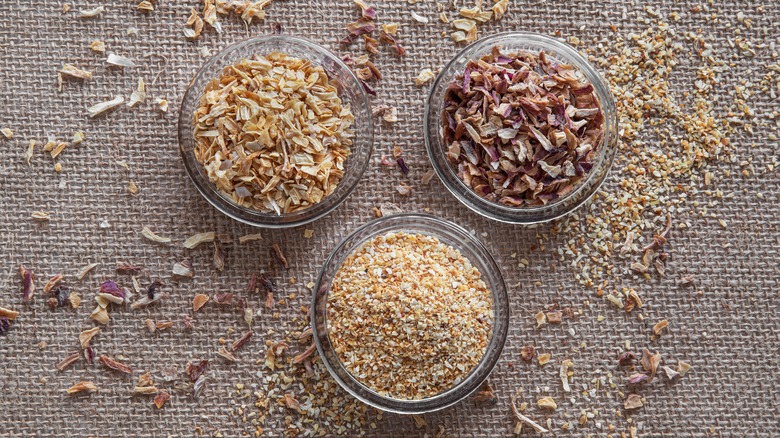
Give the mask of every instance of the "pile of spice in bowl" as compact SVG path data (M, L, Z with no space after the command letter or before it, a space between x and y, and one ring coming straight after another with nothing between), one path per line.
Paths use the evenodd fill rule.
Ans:
M570 46L549 37L523 32L515 32L488 37L466 48L443 69L430 92L426 117L426 146L435 170L446 186L464 204L483 215L506 222L531 223L553 219L571 211L595 193L609 171L617 148L617 124L615 103L606 83L587 61Z
M309 61L274 51L266 56L258 55L226 67L222 74L207 85L193 116L196 158L204 166L211 182L238 205L266 212L289 213L308 208L333 192L341 180L353 137L350 127L355 119L348 104L344 105L322 67L312 65Z
M182 100L178 129L181 156L186 170L199 193L219 211L237 220L256 226L275 228L299 226L326 215L341 204L355 189L370 161L373 138L371 110L365 90L351 69L337 56L316 43L288 35L264 35L243 40L225 48L205 63L193 78Z
M496 46L490 53L467 64L464 73L458 75L446 90L442 121L443 140L449 145L447 156L458 169L458 176L477 193L489 200L512 206L540 205L567 194L592 167L594 154L602 141L604 117L593 87L576 67L552 60L542 51L537 53L525 50L503 54Z
M455 249L435 237L401 232L390 232L370 239L343 262L333 281L327 309L331 341L342 363L350 373L375 392L392 398L418 399L438 394L458 383L478 364L485 352L490 338L493 316L491 295L477 269Z
M324 266L315 291L312 321L318 348L328 369L343 387L358 398L380 409L403 413L418 413L440 409L461 400L478 387L491 371L502 350L508 325L508 304L505 286L499 270L485 248L466 231L456 225L425 215L406 214L382 218L357 230L336 249Z

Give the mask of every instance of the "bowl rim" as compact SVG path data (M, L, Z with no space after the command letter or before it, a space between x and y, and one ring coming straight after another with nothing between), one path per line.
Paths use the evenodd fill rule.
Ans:
M310 223L327 215L344 203L357 187L370 163L373 152L374 134L373 118L370 117L371 107L366 91L352 69L345 64L341 57L322 45L305 38L281 34L266 34L245 38L232 43L221 49L198 68L189 81L179 102L179 111L177 125L177 138L180 153L186 173L198 192L206 201L223 214L239 222L259 228L274 229L292 228ZM367 124L364 143L358 146L366 151L366 157L355 169L356 179L339 197L314 215L306 214L318 205L324 203L333 193L318 203L294 213L269 214L237 205L230 200L209 181L204 185L199 181L197 173L201 170L193 168L188 161L182 135L183 131L191 132L191 121L185 116L184 103L192 94L199 93L194 84L218 63L219 59L226 58L235 63L229 56L243 47L255 44L267 44L275 41L284 41L321 53L323 57L336 64L357 87L357 101L369 116L365 118ZM358 147L354 142L352 148Z
M346 392L365 404L385 412L407 415L434 412L450 407L462 401L478 390L495 368L502 355L508 335L511 312L507 287L501 268L485 245L465 228L453 222L428 214L411 212L394 214L371 220L352 231L338 243L325 260L315 282L312 292L309 321L313 333L312 337L321 360L331 376ZM414 400L394 398L380 394L361 382L342 366L340 361L335 364L328 360L320 336L329 336L328 331L320 332L317 325L317 310L318 294L328 267L332 264L337 253L348 244L355 245L347 256L369 239L382 234L393 231L382 224L392 225L396 222L405 223L411 220L416 220L433 225L443 225L464 240L459 246L450 245L459 250L470 245L485 255L479 262L495 270L497 275L495 284L490 284L494 312L499 307L504 310L501 324L497 324L498 315L494 316L493 330L485 353L480 360L461 381L447 390L430 397ZM372 394L378 400L370 400L357 392L335 371L336 366L342 368L353 384ZM435 404L468 384L474 386L459 397L439 404ZM373 227L379 227L358 242L351 242L352 238ZM469 380L475 371L484 365L484 376L475 380ZM497 339L495 353L488 354L490 344ZM405 406L403 408L389 406L379 403L387 401ZM434 406L419 406L431 404L433 402Z
M619 121L615 100L607 81L589 61L573 47L564 41L540 33L524 31L507 31L486 36L475 41L466 46L451 58L440 70L430 88L426 98L423 125L425 147L434 171L448 191L470 210L484 217L503 223L525 225L539 224L553 221L571 213L588 201L598 192L606 180L614 163L617 152ZM598 163L585 179L578 182L578 186L564 197L551 203L540 206L515 208L487 200L473 192L451 168L443 170L432 157L439 155L434 149L429 129L434 95L446 79L444 73L467 54L484 45L492 46L491 42L508 38L522 40L530 45L552 46L566 57L563 61L569 62L573 61L586 67L585 70L575 65L586 77L593 76L597 81L591 81L596 89L602 88L607 102L600 102L604 113L606 106L610 106L611 118L604 114L606 123L611 123L612 127L611 131L606 131L600 147L607 148ZM564 201L576 199L586 187L589 192L558 213L544 216L544 213ZM596 174L595 168L603 167L604 176L595 185L589 185ZM519 212L530 214L536 213L543 217L531 218L511 217ZM455 189L451 180L464 189L465 195ZM498 212L487 211L487 207L497 209Z

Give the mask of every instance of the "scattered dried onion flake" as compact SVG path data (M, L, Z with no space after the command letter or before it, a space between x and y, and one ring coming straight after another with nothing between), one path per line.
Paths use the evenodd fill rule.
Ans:
M130 367L113 359L106 355L100 355L99 360L102 364L111 369L119 372L131 375L133 374L133 369Z
M34 211L31 215L32 218L38 220L44 221L48 221L50 218L50 214L42 211Z
M14 320L18 317L19 313L20 312L5 308L1 307L0 307L0 317L6 318L10 320Z
M112 100L101 102L92 106L87 108L88 113L90 118L93 118L103 113L113 109L121 105L125 102L124 97L120 95L116 95Z
M212 242L215 238L216 234L213 232L205 232L203 233L199 233L192 236L185 240L183 244L184 248L192 249L196 247L202 243Z
M501 19L507 11L509 3L509 0L499 0L491 7L493 14L493 19L497 21Z
M553 410L557 409L557 405L553 398L551 397L545 397L538 400L537 404L540 408Z
M662 368L664 371L666 375L669 380L673 380L676 378L680 377L680 373L673 369L667 366L663 366Z
M415 79L415 83L417 86L421 86L429 82L435 77L435 73L430 68L426 68L421 71Z
M546 433L549 431L534 421L527 417L522 414L516 403L517 400L523 389L519 389L512 398L511 401L511 409L517 420L529 425L538 433ZM525 405L525 403L522 404Z
M236 362L237 358L234 356L232 352L228 351L225 347L221 347L217 352L218 355L231 362Z
M71 365L80 359L81 355L80 351L75 351L77 352L72 353L64 359L57 364L56 366L59 371L63 371Z
M194 297L193 302L193 311L196 312L202 308L209 300L210 298L208 295L204 294L198 294Z
M171 242L171 238L163 237L157 235L148 228L149 227L144 226L141 232L142 236L154 242L161 243L167 243Z
M90 43L89 47L93 52L102 53L104 53L106 49L105 43L103 41L99 40L94 40Z
M69 294L68 299L72 308L76 309L79 307L82 300L79 294L74 291Z
M93 311L90 315L91 318L100 324L104 325L107 324L110 318L108 312L106 308L98 305Z
M25 160L28 165L30 165L34 154L36 142L35 140L30 140L29 144L24 156Z
M687 363L682 361L678 361L677 372L678 372L680 376L685 376L686 373L691 369L691 365Z
M418 22L426 24L429 23L429 19L425 17L420 15L414 11L411 11L410 14L413 19Z
M110 53L106 59L106 63L110 65L121 67L135 67L136 65L132 60L128 58L123 56Z
M158 408L156 409L161 409L165 404L166 402L170 400L171 396L166 390L162 390L155 396L154 401L154 405Z
M60 72L62 75L75 78L82 79L88 79L92 78L92 73L88 71L78 68L71 64L64 64Z
M97 266L100 264L98 263L91 263L87 265L86 265L79 269L79 270L76 275L79 280L83 279L89 272Z
M179 262L174 263L172 270L172 274L175 276L192 278L194 275L192 262L188 258Z
M573 366L573 361L567 359L562 362L561 367L559 372L559 376L561 380L563 388L565 392L570 392L571 390L569 383L569 371Z
M134 107L136 104L144 101L146 97L145 84L142 78L139 78L137 89L131 93L129 101L127 102L127 106Z
M185 24L184 33L187 38L193 40L198 38L202 32L204 24L204 21L200 17L195 9L193 8L190 16Z
M155 101L158 106L159 111L163 112L164 113L168 111L168 109L169 105L167 99L157 98Z
M81 381L66 390L67 394L71 395L83 392L92 392L98 390L97 386L93 383L88 381Z
M79 17L82 18L89 18L96 17L103 13L105 11L105 7L101 5L96 7L92 9L84 10L80 10L79 13Z
M151 12L154 11L154 6L152 2L148 0L143 0L135 7L139 10L147 12Z
M653 331L656 335L660 335L663 330L668 327L669 324L667 320L662 320L653 326Z
M79 333L79 341L82 350L88 347L93 338L100 332L100 327L95 327L88 330L84 330L83 332Z
M637 394L629 394L624 403L624 408L628 410L635 409L642 407L643 403L641 397Z
M652 353L648 350L644 348L640 362L643 368L650 373L651 379L655 376L658 367L661 362L662 358L660 353Z
M264 240L261 233L257 233L255 234L250 234L239 237L239 243L243 244L252 241Z
M150 395L158 393L158 388L155 386L135 386L133 390L134 394L146 395Z

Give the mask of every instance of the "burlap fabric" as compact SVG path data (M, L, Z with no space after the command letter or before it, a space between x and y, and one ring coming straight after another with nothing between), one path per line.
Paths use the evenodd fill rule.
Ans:
M724 164L734 172L715 183L729 197L709 208L712 217L686 216L691 229L673 234L667 278L657 280L624 279L626 284L640 289L645 301L645 322L614 309L574 280L574 270L553 255L562 242L554 237L541 252L528 250L550 226L533 229L492 223L466 210L435 180L427 187L418 181L430 167L424 151L422 125L425 90L414 86L413 79L423 67L439 67L460 49L440 34L449 27L436 21L436 4L425 0L411 7L406 1L375 2L382 22L401 22L400 39L408 54L400 59L385 50L376 60L385 77L377 83L379 99L399 107L398 124L377 123L374 161L354 194L338 210L308 227L281 231L263 231L264 242L231 246L224 273L213 271L209 246L188 251L177 245L154 245L139 236L144 225L179 241L192 234L211 230L237 237L255 231L216 212L194 190L180 162L176 133L178 104L188 81L204 60L198 49L216 51L247 36L272 32L272 23L281 23L285 33L310 38L341 54L361 54L363 49L339 47L344 25L359 15L352 2L277 1L267 8L267 20L246 29L238 18L223 19L223 35L208 30L195 44L184 39L182 26L195 2L161 1L150 15L138 12L132 2L109 3L99 18L79 19L75 13L62 14L60 2L3 0L0 5L0 125L14 129L15 138L0 141L0 304L22 311L7 337L0 337L0 436L191 436L200 425L207 435L238 436L252 429L230 414L242 403L252 411L253 396L237 403L232 397L237 382L249 386L256 380L267 332L284 333L311 296L305 284L314 279L321 262L343 236L373 217L372 208L387 201L406 211L427 211L475 230L497 258L511 287L512 325L504 354L491 379L499 400L494 406L467 401L440 413L425 416L427 427L418 430L412 418L386 414L370 436L432 436L442 429L451 436L506 436L514 426L508 402L516 389L523 386L531 417L544 422L547 416L534 406L538 396L551 394L559 403L553 426L554 436L606 436L612 423L617 437L635 424L640 436L772 436L779 433L778 316L778 180L776 170L764 170L776 155L776 142L767 140L778 124L768 118L778 107L765 92L750 100L758 120L770 121L752 136L731 135L739 160L750 160L763 176L742 177L740 163ZM582 1L514 1L502 22L482 26L481 34L517 29L610 42L613 23L622 36L652 26L646 3L665 16L675 11L685 15L673 28L705 34L733 65L716 88L724 101L741 81L758 82L773 60L771 44L777 42L780 2L721 1L709 12L689 13L698 2ZM143 265L150 277L163 277L171 287L165 303L143 311L113 310L110 324L99 337L99 352L123 357L139 371L183 365L193 358L213 358L208 389L199 402L177 396L162 410L155 409L148 398L129 395L134 382L83 362L62 373L54 365L77 347L77 333L94 325L88 317L99 282L112 277L118 260ZM282 286L287 303L256 319L258 335L236 365L226 365L214 355L229 327L244 330L238 312L211 307L197 315L192 334L178 328L152 337L145 328L143 319L176 320L190 311L193 294L233 291L246 298L253 308L262 308L262 297L243 292L251 272L270 267L269 243L281 242L297 282ZM682 359L694 365L692 372L674 385L658 379L644 391L646 406L632 415L617 417L626 376L615 370L615 355L629 339L635 352L645 346L662 352L669 366ZM40 292L43 281L57 272L65 272L71 286L86 299L79 311L48 309ZM84 107L134 89L140 76L146 80L149 98L141 106L89 120ZM22 157L31 138L43 145L48 135L67 140L78 129L87 133L82 145L68 147L59 159L63 173L54 173L52 160L38 149L30 167ZM395 145L402 146L416 187L409 197L401 197L393 187L400 174L380 167L378 159ZM582 317L536 331L532 314L554 304L585 309ZM31 306L22 305L16 268L23 263L39 274L39 296ZM135 69L107 69L102 57L87 48L92 39L105 40L108 51L128 56L139 65ZM56 91L56 72L65 62L91 69L96 77L86 82L66 81L62 94ZM542 368L520 361L520 348L528 343L553 354L554 364ZM197 276L187 283L168 280L172 263L187 255L192 258ZM574 393L563 395L557 369L565 356L575 361ZM692 86L694 71L685 49L673 81L678 89ZM101 389L89 397L69 398L63 390L81 379L94 381ZM567 419L577 422L581 409L600 412L584 426L563 432L559 426ZM738 36L759 45L753 58L741 56L730 45ZM592 381L612 373L617 387L591 397L582 390L610 385ZM666 317L672 328L661 339L651 340L651 325ZM74 280L77 269L93 261L101 264L83 281ZM160 116L153 107L157 96L172 102L169 114ZM37 223L29 217L35 209L52 213L50 223ZM410 8L432 19L428 26L411 21ZM529 258L530 266L520 270L510 253ZM684 273L694 277L695 288L678 286ZM753 22L749 30L735 19L740 10ZM270 426L265 433L280 437L284 426ZM135 197L126 192L130 180L140 187ZM76 9L96 6L99 2L77 2ZM303 238L304 228L314 229L312 238ZM730 224L725 230L715 217Z

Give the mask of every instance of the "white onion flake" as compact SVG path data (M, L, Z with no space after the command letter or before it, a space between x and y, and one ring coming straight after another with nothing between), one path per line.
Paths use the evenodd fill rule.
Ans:
M111 100L99 103L87 108L88 113L90 118L93 118L105 112L115 108L123 104L125 100L123 96L117 95Z
M117 55L112 53L107 56L106 62L111 65L122 67L134 67L137 65L131 60L123 56Z

